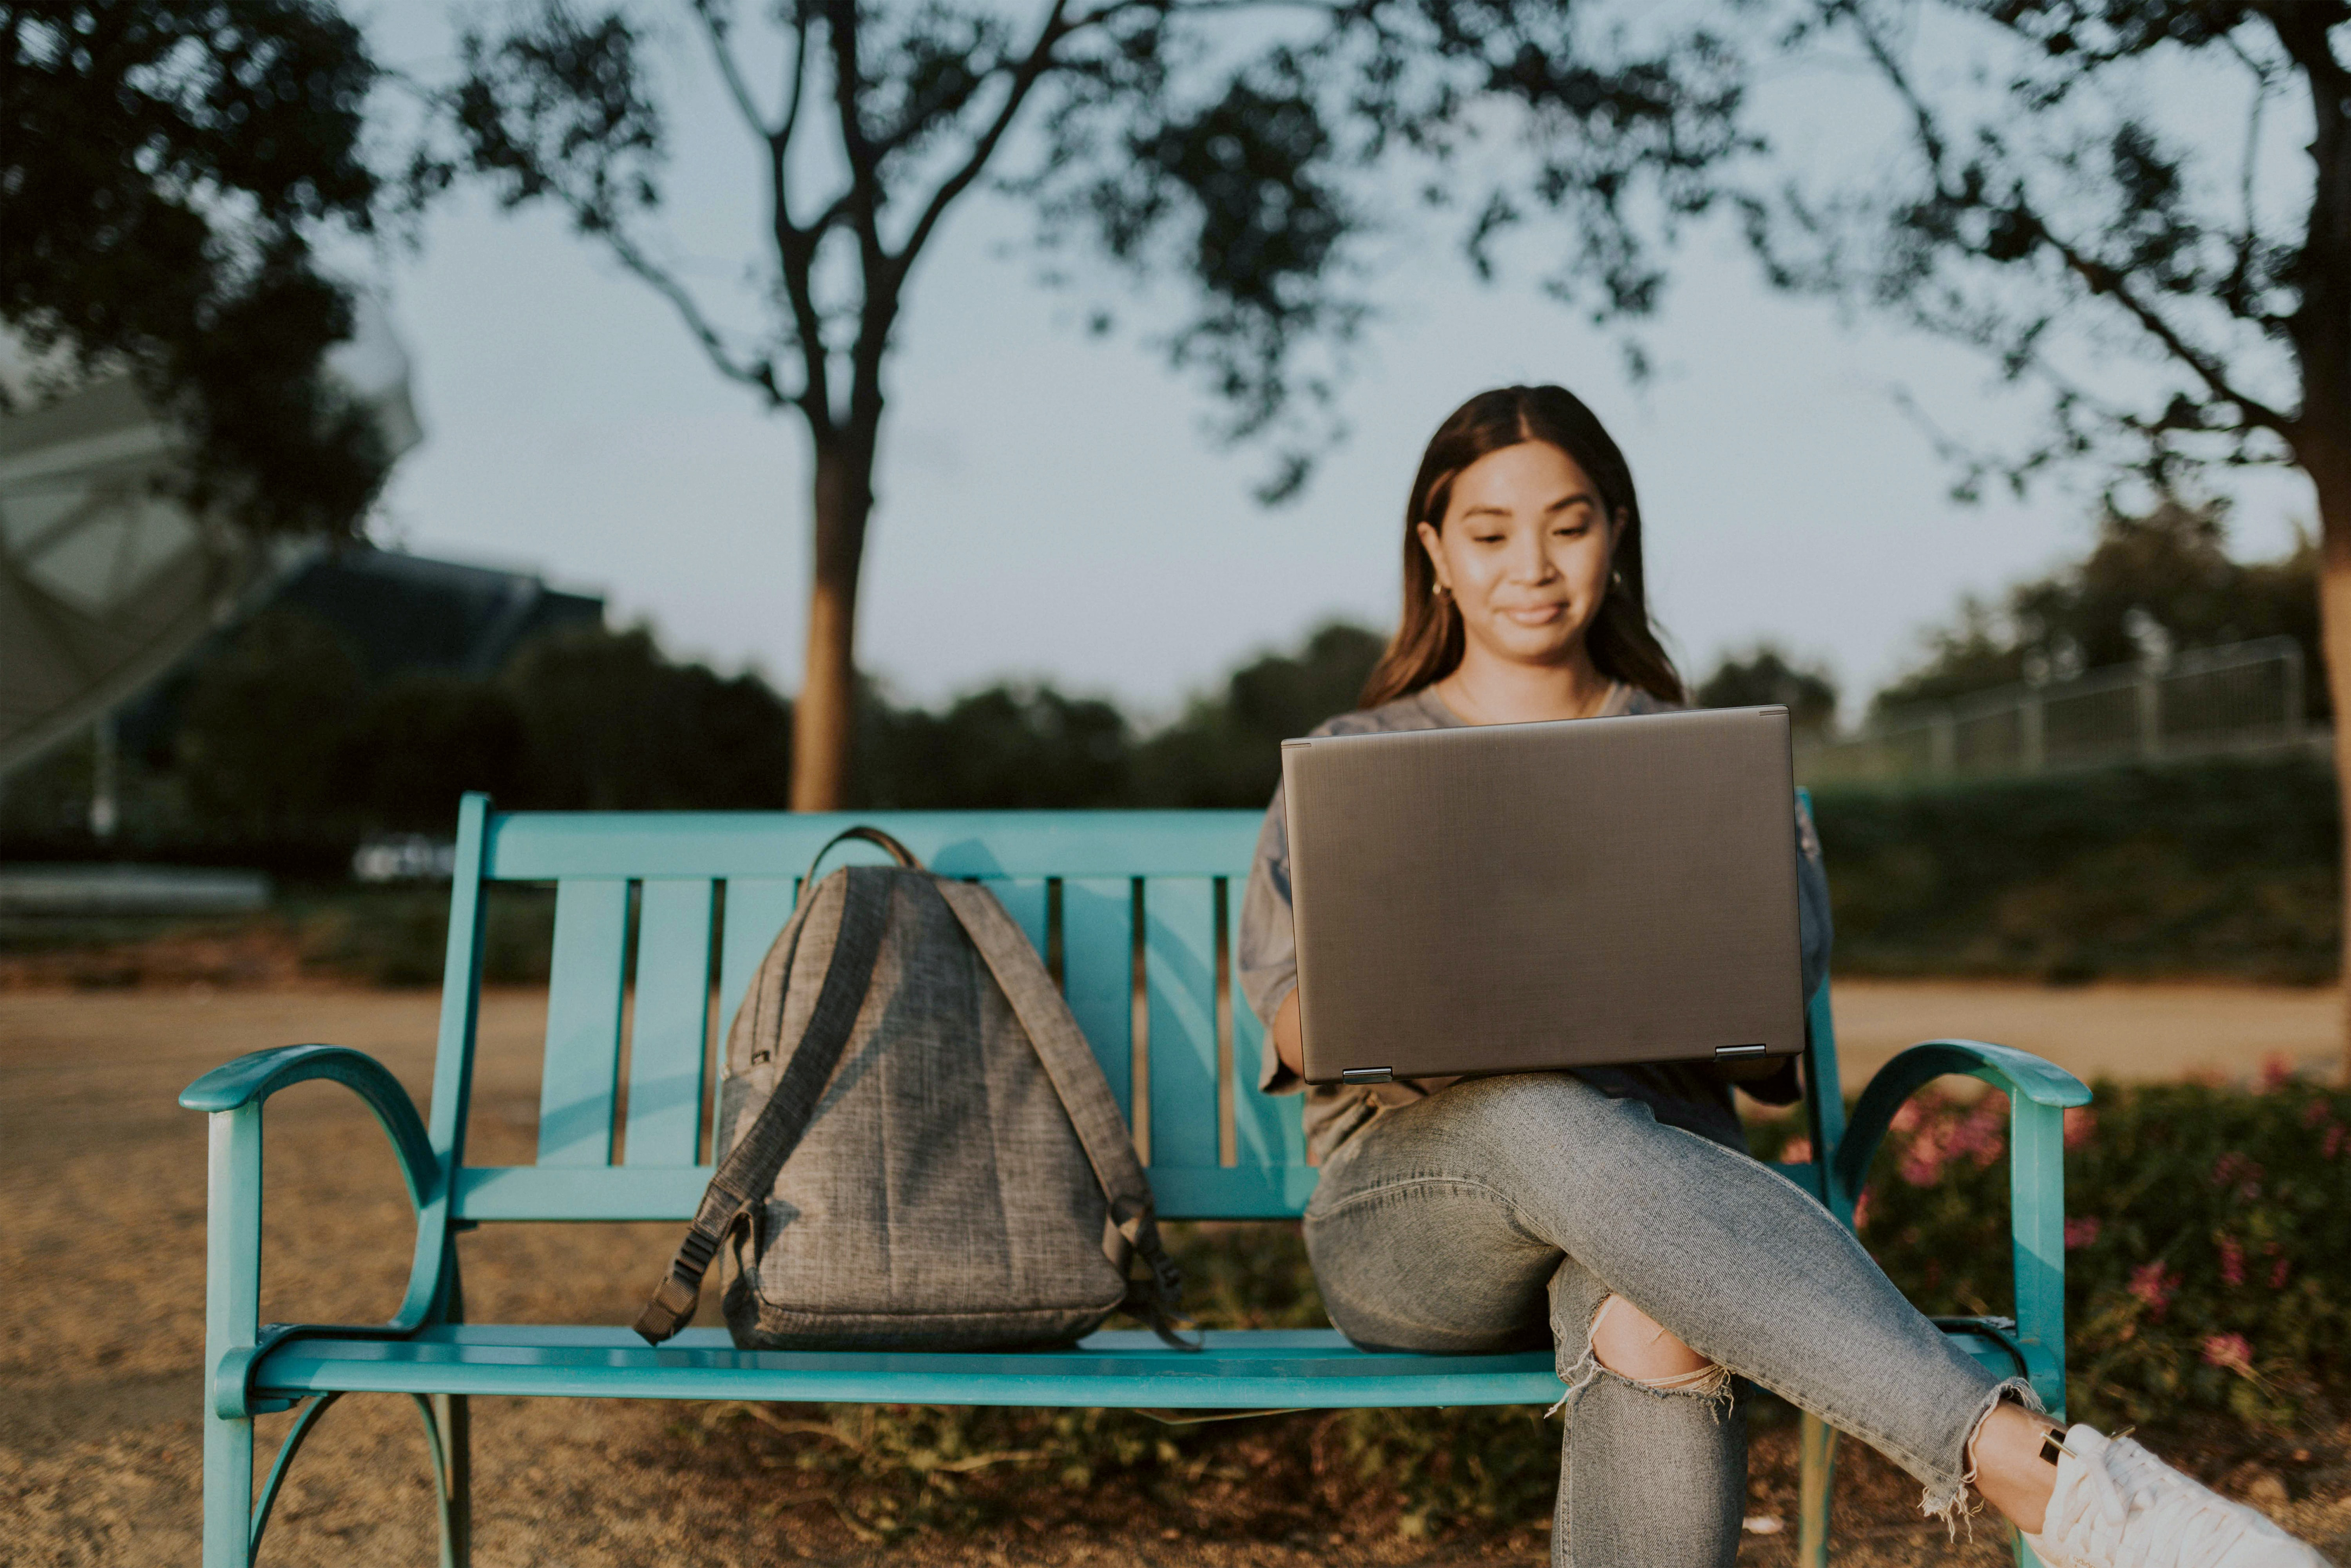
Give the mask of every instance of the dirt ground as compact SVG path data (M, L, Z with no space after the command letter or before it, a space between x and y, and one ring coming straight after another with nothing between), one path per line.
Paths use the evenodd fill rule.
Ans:
M173 1097L198 1072L252 1048L313 1040L358 1046L380 1057L423 1097L437 1004L431 994L309 988L0 993L0 1270L12 1309L0 1316L0 1563L19 1565L193 1563L198 1559L198 1385L204 1272L204 1125ZM1023 1563L1290 1568L1334 1561L1387 1564L1539 1563L1546 1548L1541 1527L1430 1543L1253 1489L1245 1469L1173 1506L1112 1488L1096 1500L1050 1486L981 1527L932 1531L883 1546L860 1537L824 1487L781 1470L754 1423L713 1426L690 1406L498 1400L475 1403L476 1563L506 1564ZM1897 1041L1961 1032L2033 1046L2083 1074L2249 1073L2273 1051L2314 1063L2332 1051L2334 994L2189 987L2081 988L1876 984L1840 988L1851 1083ZM272 1177L262 1319L381 1319L397 1303L413 1237L393 1165L363 1112L330 1085L303 1085L273 1101L266 1145ZM349 1399L326 1419L293 1472L265 1550L275 1563L432 1562L434 1550L425 1454L406 1400ZM673 1226L500 1227L466 1239L466 1291L477 1321L623 1322L674 1239ZM1954 1545L1915 1512L1916 1488L1873 1455L1848 1444L1839 1469L1839 1561L1857 1564L2006 1562L1994 1531ZM544 996L514 990L486 998L474 1157L527 1160L536 1119L536 1065ZM2255 1473L2231 1480L2338 1555L2351 1548L2351 1484L2337 1472L2318 1486ZM1750 1514L1793 1523L1793 1430L1782 1425L1756 1434ZM1748 1535L1741 1563L1791 1563L1792 1530ZM264 1420L265 1455L287 1417Z

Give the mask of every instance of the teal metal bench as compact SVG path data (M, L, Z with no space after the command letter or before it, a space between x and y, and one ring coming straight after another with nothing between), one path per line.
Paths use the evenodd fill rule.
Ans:
M1201 1410L1552 1404L1562 1390L1548 1353L1444 1357L1362 1353L1332 1331L1210 1332L1203 1353L1176 1354L1144 1331L1104 1331L1062 1351L1021 1354L785 1354L737 1352L719 1329L689 1330L656 1350L627 1329L465 1322L456 1236L491 1221L687 1220L707 1180L714 1039L787 916L813 851L852 820L885 827L936 870L989 884L1049 958L1135 1131L1165 1218L1295 1219L1317 1180L1305 1161L1298 1103L1255 1091L1262 1032L1228 982L1239 897L1260 815L1233 811L791 814L495 814L477 794L462 803L438 1050L427 1120L387 1071L361 1051L318 1044L258 1051L202 1077L180 1099L210 1116L204 1541L206 1568L251 1563L285 1471L320 1414L345 1393L407 1394L423 1410L438 1489L444 1564L469 1557L467 1396L485 1395L1082 1406ZM361 1326L258 1324L263 1105L277 1090L319 1078L346 1084L373 1109L399 1159L418 1221L411 1283L392 1322ZM1997 1371L2026 1375L2053 1409L2063 1408L2063 1109L2089 1099L2077 1080L2034 1057L2001 1047L1951 1040L1912 1048L1876 1076L1847 1122L1837 1092L1810 1098L1813 1160L1781 1168L1847 1221L1871 1156L1902 1100L1935 1076L1970 1073L2011 1096L2016 1318L1946 1322L1966 1352ZM556 883L556 915L536 1164L500 1167L468 1164L465 1137L479 992L485 885L496 881ZM1824 1563L1834 1433L1808 1419L1803 1435L1802 1560ZM1812 1083L1839 1084L1826 986L1812 1000ZM292 1409L298 1415L256 1495L253 1417ZM652 1281L658 1259L613 1258L614 1270Z

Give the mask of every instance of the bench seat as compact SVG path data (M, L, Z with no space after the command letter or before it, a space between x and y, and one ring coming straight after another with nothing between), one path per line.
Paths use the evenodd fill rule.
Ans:
M521 1396L1228 1410L1511 1405L1548 1405L1562 1392L1550 1351L1449 1356L1370 1353L1353 1347L1336 1330L1209 1330L1201 1354L1176 1353L1146 1330L1103 1330L1063 1349L1012 1354L740 1352L722 1328L687 1329L657 1349L619 1326L434 1325L404 1339L296 1339L266 1356L253 1381L264 1396L296 1398L335 1391ZM2022 1371L2014 1352L1993 1333L1959 1331L1951 1343L2003 1377Z

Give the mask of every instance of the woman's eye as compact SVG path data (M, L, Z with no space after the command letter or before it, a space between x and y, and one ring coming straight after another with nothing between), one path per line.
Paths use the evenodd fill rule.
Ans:
M1586 523L1559 525L1553 531L1559 538L1574 538L1583 537L1590 532L1590 525Z

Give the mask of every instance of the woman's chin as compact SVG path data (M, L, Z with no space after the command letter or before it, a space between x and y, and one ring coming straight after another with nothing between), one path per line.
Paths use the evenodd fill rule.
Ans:
M1550 667L1572 661L1582 642L1575 630L1557 623L1529 628L1508 621L1489 628L1483 641L1489 653L1511 664Z

